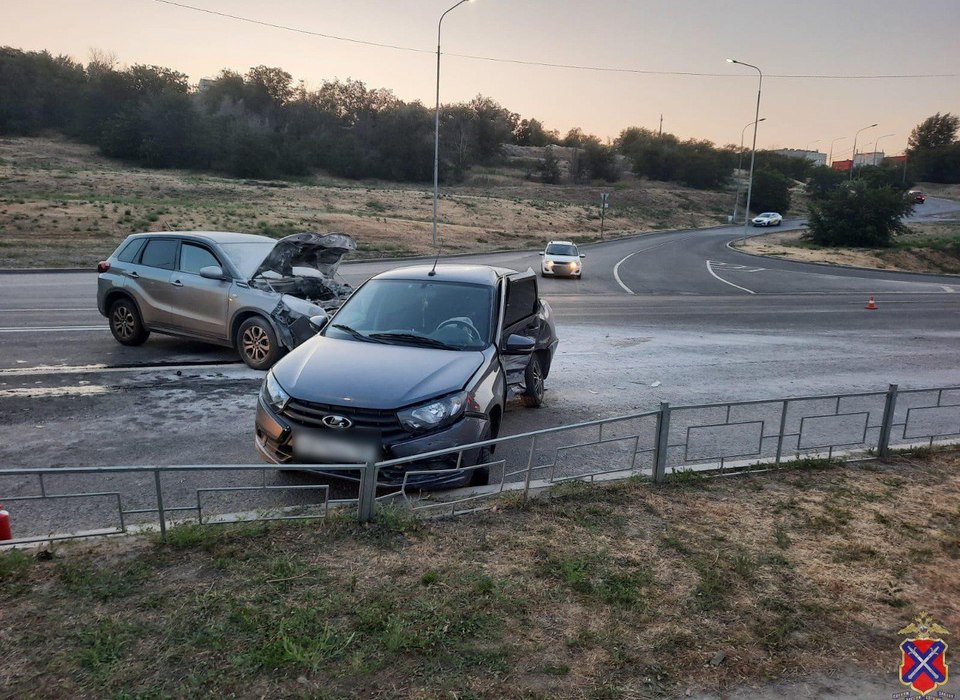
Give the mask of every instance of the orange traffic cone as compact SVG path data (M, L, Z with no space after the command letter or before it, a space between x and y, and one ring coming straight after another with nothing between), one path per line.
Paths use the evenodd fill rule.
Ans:
M870 310L877 310L878 308L873 295L871 295L865 309Z
M0 506L0 541L8 540L12 540L13 538L10 522L9 513Z

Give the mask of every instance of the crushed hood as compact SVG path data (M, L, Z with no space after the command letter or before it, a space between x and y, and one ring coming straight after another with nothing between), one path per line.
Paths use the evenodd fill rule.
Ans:
M356 244L351 236L341 233L322 234L318 233L301 233L288 236L279 240L254 273L253 278L261 277L266 273L273 273L282 277L295 276L293 267L304 267L316 270L325 277L332 279L336 273L344 255L356 249Z

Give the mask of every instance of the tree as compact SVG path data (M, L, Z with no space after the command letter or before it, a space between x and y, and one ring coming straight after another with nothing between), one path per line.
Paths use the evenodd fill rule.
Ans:
M514 140L517 145L542 147L551 144L555 144L559 142L559 136L556 131L546 131L541 122L535 119L523 119L518 124L514 132Z
M789 209L791 200L790 186L791 180L775 170L755 170L751 201L751 206L755 212L771 211L784 213Z
M808 194L813 197L822 197L837 189L844 183L848 181L848 176L843 172L834 170L825 166L821 166L813 169L808 180L806 187Z
M956 141L956 135L960 125L960 117L947 113L942 115L938 112L914 127L908 139L908 151L913 152L921 150L935 149L950 145Z
M544 154L544 158L538 162L537 167L541 182L548 184L558 184L561 179L561 172L559 160L551 147L547 147Z
M957 139L957 133L960 128L960 118L950 113L942 114L938 113L923 121L914 128L908 140L908 166L914 179L925 181L948 183L960 183L960 143Z
M888 247L894 235L905 230L901 219L913 210L914 203L905 196L904 188L890 185L877 186L865 179L857 179L811 200L809 222L811 239L818 244L827 246Z

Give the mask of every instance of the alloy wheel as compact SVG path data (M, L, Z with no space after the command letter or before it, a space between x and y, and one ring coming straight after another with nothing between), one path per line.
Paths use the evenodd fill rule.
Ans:
M242 347L245 354L255 362L261 362L270 354L270 340L265 330L261 326L254 325L247 328L242 335Z

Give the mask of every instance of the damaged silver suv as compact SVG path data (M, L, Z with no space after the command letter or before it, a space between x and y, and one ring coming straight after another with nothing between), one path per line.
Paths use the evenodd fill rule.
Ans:
M315 334L329 311L339 307L352 291L351 287L334 279L342 256L357 248L352 238L345 234L300 233L276 240L264 236L223 232L162 232L130 235L107 260L98 263L98 310L107 318L114 338L123 345L141 346L153 331L234 347L248 366L262 370L270 368L281 356Z

